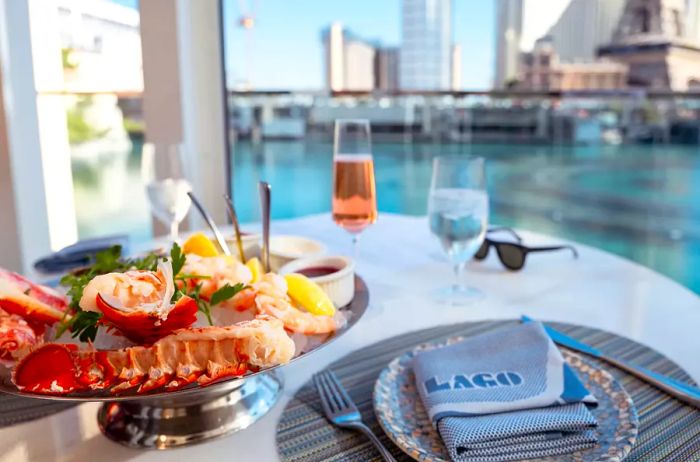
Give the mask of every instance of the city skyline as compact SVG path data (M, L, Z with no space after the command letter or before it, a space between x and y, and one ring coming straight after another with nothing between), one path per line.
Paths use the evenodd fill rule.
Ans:
M401 0L385 0L378 2L367 0L358 0L352 3L333 3L320 0L305 0L293 3L280 0L261 0L257 2L255 31L247 37L246 31L237 26L240 14L238 2L227 0L224 4L224 19L225 25L227 84L231 87L244 82L249 70L253 89L321 90L325 87L324 50L321 32L332 23L339 22L348 30L367 40L375 41L386 47L399 47L401 42ZM452 22L453 26L452 41L461 45L462 55L460 70L462 88L475 89L486 89L491 87L494 63L494 2L471 2L456 0L453 4ZM247 45L253 37L253 53ZM236 54L241 45L247 52ZM280 72L280 69L289 69L294 72Z
M334 23L359 40L348 44L366 55L360 67L375 70L376 66L365 63L382 57L378 50L398 50L400 56L422 55L421 59L397 59L401 67L398 77L402 89L447 89L480 90L504 87L517 80L520 73L520 55L531 50L538 39L549 37L562 64L595 62L598 48L609 43L626 0L553 0L545 5L538 0L495 0L484 2L469 2L465 0L446 0L442 3L429 4L422 0L358 0L352 3L329 3L322 0L302 0L293 4L280 0L224 0L225 67L228 88L245 90L321 90L329 88L323 31ZM415 12L406 16L406 11L418 11L438 4L445 5L446 13L433 12L425 16L449 18L439 27L447 32L419 39L436 44L435 53L428 53L417 43ZM700 0L675 0L685 10L683 35L696 41L700 32ZM346 64L345 68L364 83L347 86L358 89L371 87L373 78ZM440 76L425 74L416 81L416 65L431 69L441 69ZM137 9L139 0L111 0L122 5ZM515 17L503 16L504 7L521 17L521 24L515 23ZM460 63L458 69L451 69L450 60ZM449 84L446 80L445 65L450 69ZM411 33L405 34L407 23Z

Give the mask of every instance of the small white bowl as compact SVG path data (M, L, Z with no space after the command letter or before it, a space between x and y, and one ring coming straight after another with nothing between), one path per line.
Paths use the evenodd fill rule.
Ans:
M337 271L326 275L309 278L320 286L327 294L335 306L339 308L345 306L351 302L354 297L355 288L354 281L354 263L352 259L344 256L321 256L319 257L312 257L296 260L286 264L279 270L280 274L286 274L299 272L303 269L321 267L330 267L337 268Z
M327 251L326 246L317 241L308 238L297 236L278 235L270 237L270 269L277 273L283 266L292 261L302 258L318 257L324 255Z

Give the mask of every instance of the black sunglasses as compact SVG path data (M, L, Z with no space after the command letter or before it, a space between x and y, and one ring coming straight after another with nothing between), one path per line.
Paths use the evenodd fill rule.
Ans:
M505 232L509 234L515 238L517 242L512 242L496 241L486 237L480 248L473 257L478 260L484 260L488 255L491 246L495 246L500 262L507 268L511 270L519 270L523 268L527 254L534 252L539 252L554 251L566 249L571 250L575 258L578 258L578 254L575 248L569 245L556 246L528 247L522 244L522 239L513 229L502 227L493 227L488 229L488 233Z

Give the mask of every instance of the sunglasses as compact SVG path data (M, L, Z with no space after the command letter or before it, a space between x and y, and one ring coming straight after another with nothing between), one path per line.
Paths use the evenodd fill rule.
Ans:
M503 232L509 234L515 238L517 242L496 241L486 237L484 241L474 257L477 260L483 260L487 257L491 246L495 247L500 261L507 269L517 271L524 267L526 258L529 253L555 251L568 249L572 251L574 258L578 258L578 254L575 248L569 245L534 247L528 247L522 244L522 239L513 229L502 227L494 227L488 229L488 233Z

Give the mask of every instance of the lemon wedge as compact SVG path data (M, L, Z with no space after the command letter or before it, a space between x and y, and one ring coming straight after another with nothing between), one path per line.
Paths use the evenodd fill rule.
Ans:
M292 273L284 276L288 286L288 294L294 302L313 314L331 316L335 313L335 307L330 299L320 286L302 274Z
M215 245L204 233L199 232L193 234L187 239L183 245L183 252L186 254L195 254L204 257L210 257L217 256L219 253Z
M247 268L251 271L252 277L251 283L258 282L261 278L264 272L262 265L260 261L257 257L252 257L254 258L249 259L245 264Z

